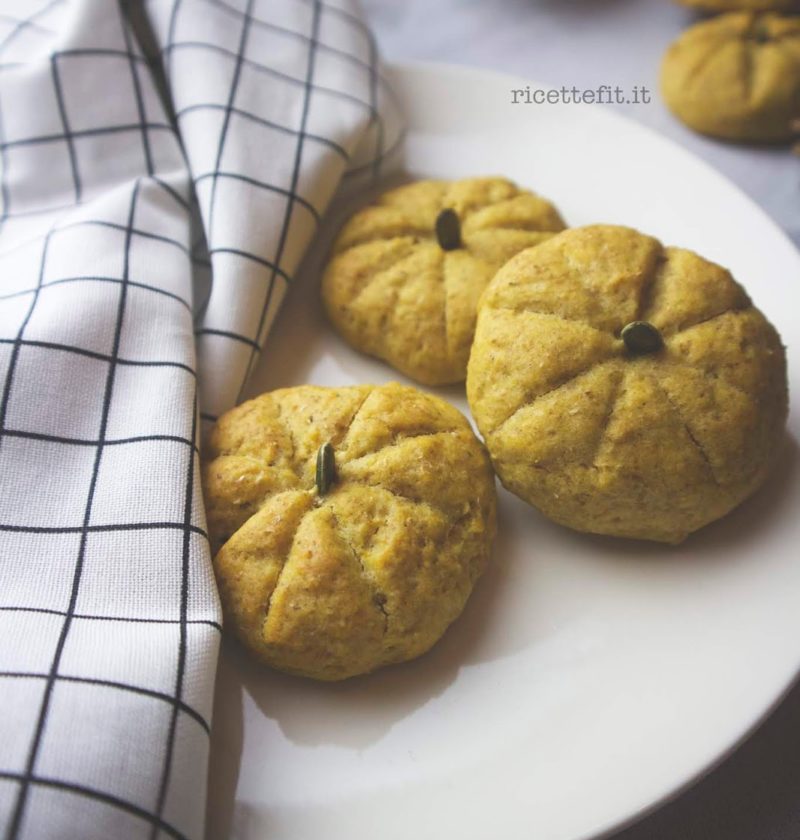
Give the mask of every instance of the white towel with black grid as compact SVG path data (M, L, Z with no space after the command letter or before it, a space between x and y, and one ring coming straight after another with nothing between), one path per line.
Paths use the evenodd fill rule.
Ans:
M285 290L333 194L351 173L375 173L400 136L395 106L378 65L372 37L346 0L0 0L0 784L0 833L10 840L80 840L202 836L211 705L220 619L207 545L197 466L198 413L208 420L234 404L256 359Z

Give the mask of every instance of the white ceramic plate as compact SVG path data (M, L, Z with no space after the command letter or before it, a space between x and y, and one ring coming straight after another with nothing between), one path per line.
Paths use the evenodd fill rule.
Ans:
M575 840L596 835L632 819L695 778L732 748L780 698L800 666L800 483L797 442L800 423L795 405L784 457L775 475L753 500L676 548L584 536L557 526L502 490L499 495L500 532L492 565L463 614L433 651L418 661L340 684L326 685L280 675L254 665L231 641L223 645L217 692L210 781L209 838L245 840L487 840ZM716 173L668 141L604 109L585 106L511 106L509 90L526 84L511 77L433 65L395 67L392 79L410 120L404 167L413 176L456 177L503 173L555 200L570 225L602 221L633 225L671 244L689 247L731 268L789 344L791 391L799 394L800 257L792 245L753 203ZM324 322L318 300L319 265L329 241L325 235L293 288L268 345L251 393L301 383L343 385L401 378L393 371L350 350ZM439 391L466 412L462 388Z

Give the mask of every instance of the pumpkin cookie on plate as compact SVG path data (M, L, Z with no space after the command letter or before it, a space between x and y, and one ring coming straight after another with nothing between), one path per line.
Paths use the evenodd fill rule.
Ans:
M778 334L727 271L689 251L662 246L657 240L625 227L593 226L565 232L537 248L521 253L500 270L483 295L467 379L468 400L502 484L555 521L581 531L675 543L731 510L760 487L782 442L787 406L785 355Z
M322 280L322 295L330 321L350 345L363 352L381 359L413 379L432 386L463 381L473 335L478 298L497 269L518 252L542 242L566 226L553 204L503 178L474 178L456 181L419 181L384 193L376 202L356 213L344 226L333 247L333 255Z
M789 142L794 136L793 124L800 116L800 18L743 12L725 14L697 24L686 30L667 50L662 64L661 87L666 103L679 119L698 132L727 140L750 142Z
M430 648L461 612L476 581L487 563L495 530L495 480L485 451L462 414L443 400L403 385L333 388L303 386L266 393L224 414L210 434L210 460L204 466L203 483L216 575L226 618L245 645L263 661L278 669L323 680L338 680L418 656Z

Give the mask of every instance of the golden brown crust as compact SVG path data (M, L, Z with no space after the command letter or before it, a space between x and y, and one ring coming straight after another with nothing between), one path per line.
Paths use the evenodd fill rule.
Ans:
M565 232L536 249L521 253L501 270L483 295L467 381L468 400L503 485L555 520L578 530L674 542L731 510L761 484L780 443L787 410L785 356L778 335L727 271L686 250L662 247L658 241L625 227L595 226ZM647 320L661 331L665 346L658 353L633 357L619 338L622 327L634 320Z
M473 333L478 298L496 270L513 255L544 240L565 226L554 205L502 178L475 178L458 181L420 181L386 192L374 203L354 215L341 230L322 281L322 296L331 322L347 341L357 349L384 360L417 381L432 385L463 381ZM461 222L462 247L445 252L437 242L434 231L437 216L445 207L455 210Z
M494 478L487 456L462 414L442 400L398 384L333 389L306 385L267 393L226 413L212 432L203 482L215 569L225 614L244 643L264 661L282 670L326 680L340 679L418 656L431 646L459 614L488 559L495 528ZM328 493L320 498L315 485L316 453L325 441L333 442L336 461L336 481Z
M795 134L791 124L800 117L800 18L767 13L731 12L697 24L686 30L667 50L662 64L661 85L666 103L675 114L690 127L704 134L735 141L766 142L789 142Z

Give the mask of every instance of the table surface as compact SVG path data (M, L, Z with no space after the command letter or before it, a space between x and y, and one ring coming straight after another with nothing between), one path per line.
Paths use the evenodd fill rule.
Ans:
M694 19L693 14L665 0L402 0L361 0L386 61L423 59L470 65L503 71L548 85L592 89L602 84L627 88L642 84L652 91L652 104L618 106L625 114L674 139L727 176L757 202L800 246L800 159L785 149L739 147L716 142L692 133L670 115L658 94L658 70L663 49ZM800 689L797 685L758 730L716 769L668 804L607 840L796 840L800 835Z

